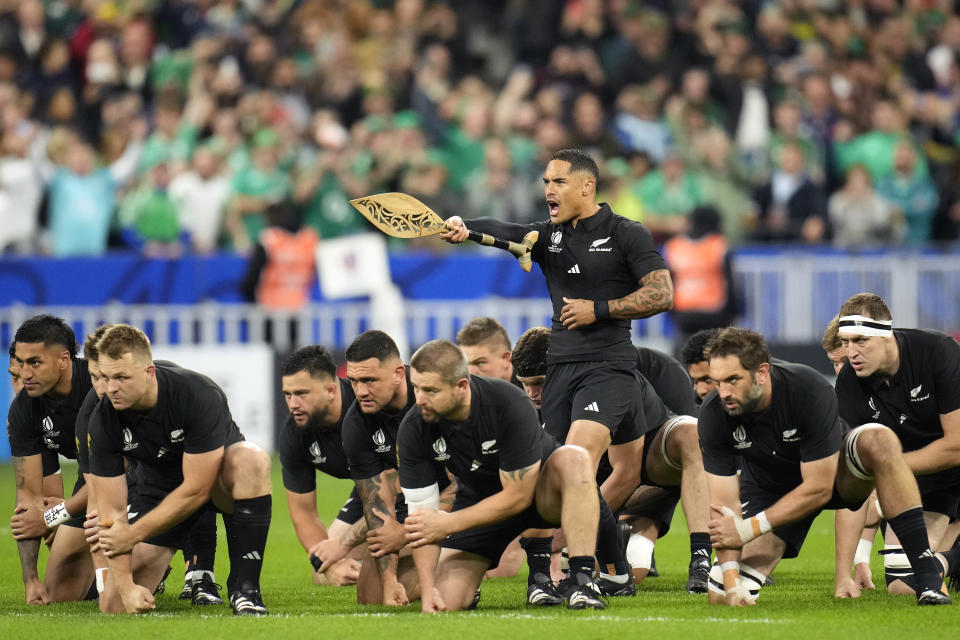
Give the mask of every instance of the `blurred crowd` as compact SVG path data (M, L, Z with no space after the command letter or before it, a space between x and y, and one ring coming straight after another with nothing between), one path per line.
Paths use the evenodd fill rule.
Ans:
M0 251L95 256L117 247L166 256L221 250L251 252L267 223L266 209L280 201L294 206L300 224L328 239L368 228L347 200L383 190L409 192L442 213L525 222L545 218L540 175L550 154L564 146L587 149L601 162L601 198L622 215L644 222L660 240L685 231L690 211L707 204L716 208L731 245L762 242L828 244L845 247L925 244L955 240L960 222L960 64L960 3L943 0L448 0L0 0Z

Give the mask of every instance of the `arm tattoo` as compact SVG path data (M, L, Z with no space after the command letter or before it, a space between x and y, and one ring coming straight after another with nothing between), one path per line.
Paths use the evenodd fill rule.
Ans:
M439 496L439 508L443 511L451 511L455 500L457 488L457 482L455 477L447 471L447 473L450 483Z
M371 478L355 481L356 486L362 502L365 521L369 530L377 529L383 525L383 520L373 512L374 507L383 513L392 513L387 507L381 494L382 479L380 474ZM388 572L396 575L398 560L398 554L390 553L375 559L382 577Z
M374 507L382 512L387 512L384 502L380 493L381 487L381 477L378 475L370 478L355 481L355 482L362 504L364 516L370 530L378 528L383 525L383 520L373 513Z
M367 525L365 519L361 519L356 522L346 531L339 537L339 543L343 546L352 549L364 542L367 530Z
M40 537L35 539L21 540L16 541L21 565L23 582L25 583L32 580L38 579L37 563L41 541Z
M23 490L26 485L26 480L23 469L25 460L25 457L13 456L12 460L16 489L18 492Z
M501 472L513 482L519 482L531 471L533 467L532 466L512 471L507 471Z
M659 269L646 274L641 280L641 288L622 298L609 301L609 309L611 317L629 319L646 318L671 309L673 302L673 285L668 269Z

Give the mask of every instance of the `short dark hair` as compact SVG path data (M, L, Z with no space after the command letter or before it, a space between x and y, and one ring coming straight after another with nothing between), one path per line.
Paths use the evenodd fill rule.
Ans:
M586 172L591 174L596 182L599 182L600 177L598 165L594 159L588 154L580 149L564 149L556 152L552 155L551 160L558 160L569 163L571 172Z
M71 357L76 356L78 347L73 329L61 318L46 314L41 314L24 321L17 330L13 342L34 343L43 343L44 347L49 347L53 345L61 345L70 353Z
M336 377L336 366L332 354L326 347L319 345L310 345L297 350L284 359L281 366L281 376L290 376L305 370L313 378Z
M704 349L707 344L720 330L716 328L702 330L695 333L691 336L683 346L681 352L681 360L684 366L688 366L707 360L707 356L704 353Z
M457 332L457 344L461 346L473 346L487 341L494 340L501 344L507 352L512 348L507 331L499 321L491 317L478 317L471 320Z
M543 326L537 326L529 329L521 335L517 341L512 353L511 358L516 375L520 377L532 377L546 374L547 368L547 352L551 329Z
M369 330L359 335L349 346L346 351L346 361L351 362L361 362L373 358L383 362L389 359L400 359L399 349L393 339L383 331L377 330Z
M15 358L16 346L16 341L11 341L8 348L8 353L10 358Z
M883 299L878 295L873 293L864 292L853 295L843 303L839 314L841 317L851 315L862 315L875 320L883 320L888 321L892 320L892 315L889 308Z
M106 332L115 325L113 324L104 324L95 329L92 333L88 335L83 344L83 356L89 361L97 362L99 359L99 350L97 345Z
M410 367L420 373L438 373L447 384L454 385L461 379L470 379L467 360L465 354L455 345L450 341L438 339L427 342L412 355Z
M728 327L719 331L707 344L703 352L708 359L716 357L737 356L744 369L754 372L764 363L770 363L769 349L762 335L752 330L734 327Z

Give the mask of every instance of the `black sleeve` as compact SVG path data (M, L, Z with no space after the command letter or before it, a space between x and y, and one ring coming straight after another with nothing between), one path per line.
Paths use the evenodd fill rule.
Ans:
M117 477L125 474L122 451L122 434L117 414L109 402L103 402L96 405L91 414L87 427L88 431L89 459L90 473L102 477Z
M823 459L839 451L843 431L838 410L838 404L835 392L826 382L817 381L805 386L810 393L802 404L803 410L798 412L802 416L803 434L800 449L802 463Z
M939 414L946 414L960 408L960 358L960 343L950 336L944 336L938 345L934 355L935 369L935 396Z
M499 428L500 450L499 463L501 471L514 471L528 467L541 460L542 450L542 439L544 435L536 409L525 393L519 390L513 394L514 388L501 406L499 413Z
M629 222L625 220L617 230L617 241L622 250L632 275L639 283L644 276L654 271L667 269L666 263L657 248L649 231L642 224Z
M303 455L302 443L289 424L284 424L281 428L281 432L278 445L280 459L282 467L282 476L284 488L289 491L302 494L316 491L316 471L310 462Z
M90 473L89 462L88 429L88 424L93 411L99 400L95 391L91 389L85 399L78 413L75 425L75 435L77 451L78 473L81 474Z
M638 361L637 368L641 375L649 381L657 394L670 411L678 415L697 416L696 396L688 374L681 364L667 355L655 350L643 347L637 347Z
M185 430L184 453L195 454L210 452L225 446L228 432L232 429L232 419L225 395L219 388L212 384L192 387L192 393L186 394L178 408L184 424L189 425Z
M437 469L431 457L430 447L424 444L422 434L423 425L419 413L415 411L409 411L401 423L398 433L397 444L399 477L401 488L410 489L429 487L437 481Z
M354 480L363 480L378 476L385 468L371 446L371 440L367 436L362 414L355 403L348 411L343 421L341 436L351 476Z
M874 421L873 417L868 413L868 399L864 397L858 379L849 363L845 363L840 372L835 383L835 392L838 402L838 412L841 418L852 428Z
M47 449L41 452L42 468L43 477L47 477L56 473L60 470L59 455L55 452Z
M540 223L535 223L527 225L502 221L492 218L483 217L464 221L468 230L491 235L500 239L516 242L521 242L526 234L533 230L539 230ZM542 242L546 239L542 238L538 238L538 243Z
M698 429L705 472L719 476L735 476L737 471L736 453L725 434L727 427L722 408L719 405L719 399L715 392L711 392L707 397L701 407L698 423Z
M40 426L33 414L32 403L25 392L21 392L14 400L8 411L7 432L12 456L23 457L40 454L45 450L42 439Z

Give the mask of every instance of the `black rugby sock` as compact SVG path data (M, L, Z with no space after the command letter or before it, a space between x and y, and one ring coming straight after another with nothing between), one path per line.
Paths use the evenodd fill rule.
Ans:
M950 550L938 553L946 560L947 565L944 569L944 573L952 575L957 574L957 567L960 566L960 546L953 546Z
M709 561L711 557L712 550L712 546L708 532L692 532L690 535L690 545L691 559L702 557Z
M526 554L529 571L528 576L528 586L543 581L544 576L548 582L551 574L550 571L552 537L533 537L529 538L520 538L520 545L524 550Z
M630 567L626 560L624 551L620 546L620 537L616 519L607 502L600 495L600 513L597 540L597 559L602 572L607 573L612 565L615 574L620 575L630 573Z
M571 556L569 559L569 575L579 586L593 580L593 576L595 560L590 556Z
M216 512L209 508L200 516L192 527L184 542L183 553L186 565L185 573L189 574L194 571L209 571L212 575L214 568L217 538L216 517Z
M224 517L226 527L231 568L227 583L229 593L239 590L259 589L259 581L272 512L272 495L266 495L254 498L234 500L234 514Z
M917 584L916 588L918 595L922 592L928 590L938 591L941 587L943 573L941 564L931 551L928 537L923 518L923 513L921 505L909 509L887 520L900 542L909 562L914 570Z

